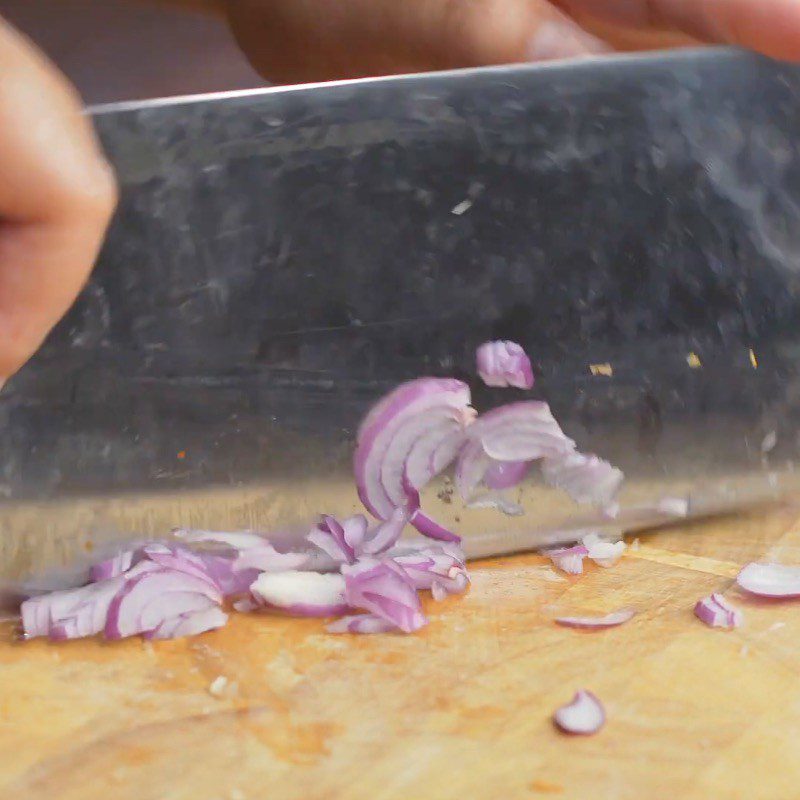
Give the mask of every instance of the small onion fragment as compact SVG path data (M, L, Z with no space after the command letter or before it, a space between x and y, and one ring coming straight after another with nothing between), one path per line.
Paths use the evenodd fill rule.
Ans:
M522 506L506 497L502 492L491 492L476 496L471 501L466 504L466 508L473 509L489 508L494 509L507 516L523 516L525 512Z
M417 590L430 590L436 600L441 600L449 594L464 592L470 583L462 550L454 545L432 545L417 549L412 552L398 554L391 559L402 568Z
M579 690L574 696L571 702L557 709L553 716L554 723L563 732L576 735L590 735L599 731L605 723L605 711L601 702L594 694L586 690Z
M742 612L729 604L721 594L714 593L709 596L698 600L694 608L694 615L707 625L713 627L735 628L741 626L743 619Z
M775 598L795 598L800 597L800 567L783 565L771 563L749 563L739 573L736 580L740 588L749 593L764 597Z
M365 558L355 564L341 566L345 584L345 599L349 606L367 611L393 624L401 630L408 633L415 631L427 624L427 620L422 612L420 601L414 584L402 567L390 559L380 561L375 559Z
M540 552L550 559L556 567L566 573L575 575L583 573L583 560L589 553L588 549L582 545L576 545L568 548L559 548L544 550Z
M488 341L478 347L476 353L477 371L484 383L491 387L512 387L522 389L531 389L534 384L534 378L530 360L522 347L513 341Z
M542 474L546 482L552 486L566 491L575 502L581 504L593 504L602 508L612 503L624 480L622 471L595 455L588 455L575 451L553 457L545 457L542 463Z
M344 520L341 524L331 515L323 515L321 522L307 537L308 541L320 548L337 562L351 564L355 562L357 555L361 550L367 531L367 520L363 515L359 514Z
M345 580L341 575L303 571L290 570L282 572L261 574L250 587L251 595L256 602L299 616L323 617L334 616L346 613L351 608L345 599Z
M340 523L333 517L323 515L322 522L308 535L307 540L318 547L337 563L353 563L364 554L376 555L389 549L395 545L409 519L409 510L402 506L395 509L387 520L380 523L371 531L367 532L367 522L364 516L359 514L349 518Z
M635 615L635 611L631 609L624 609L599 617L559 617L555 619L556 624L566 627L584 629L603 629L618 626L628 621Z
M481 482L485 482L487 473L492 475L492 480L497 480L497 462L509 462L516 464L537 460L546 456L555 458L574 451L575 443L566 437L553 417L548 405L539 401L528 401L509 404L492 410L482 415L467 429L466 442L458 457L455 470L456 485L462 498L468 502Z
M598 565L606 568L614 566L621 558L626 548L625 541L610 542L603 539L598 533L590 533L582 538L582 544L588 551L588 557Z
M135 550L126 550L120 552L114 556L98 563L90 567L90 581L97 582L116 577L124 573L132 567L139 552Z
M360 614L356 615L346 616L327 624L326 630L331 633L347 633L370 634L389 632L399 630L394 624L387 620L372 614Z
M394 546L400 537L408 521L409 517L407 509L401 506L395 509L387 520L376 526L367 536L362 548L362 552L371 555L376 555L384 552Z

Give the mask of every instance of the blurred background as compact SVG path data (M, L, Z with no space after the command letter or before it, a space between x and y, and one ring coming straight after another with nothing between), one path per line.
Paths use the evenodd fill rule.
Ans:
M88 104L264 86L264 81L253 71L237 47L222 18L196 9L121 0L0 0L0 13L35 41L75 84Z

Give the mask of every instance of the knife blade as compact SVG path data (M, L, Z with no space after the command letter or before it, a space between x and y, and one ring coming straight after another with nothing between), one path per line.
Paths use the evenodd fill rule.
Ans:
M94 276L73 311L0 398L3 433L1 577L14 580L66 570L73 577L102 549L130 539L165 535L173 526L265 530L292 544L320 513L349 514L360 510L349 468L355 428L370 403L399 382L422 374L453 375L470 380L480 410L524 397L546 399L571 438L626 470L620 518L611 521L578 509L532 482L513 497L527 509L521 518L463 506L445 481L426 492L426 510L464 534L468 555L481 557L569 541L589 527L638 528L782 500L794 493L797 434L800 213L793 194L800 176L796 139L800 77L798 69L724 49L544 66L514 66L118 104L89 109L122 185L122 201ZM474 380L474 348L491 337L519 340L532 355L538 379L533 393L489 389Z

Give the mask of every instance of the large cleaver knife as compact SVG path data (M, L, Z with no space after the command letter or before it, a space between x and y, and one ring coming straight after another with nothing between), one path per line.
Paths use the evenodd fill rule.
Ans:
M24 580L66 568L72 575L105 548L130 539L165 535L173 526L264 530L291 544L320 513L349 514L360 510L350 468L355 426L371 403L398 382L420 375L453 375L470 381L478 409L526 397L547 399L568 435L626 471L620 514L614 521L580 509L533 482L513 495L527 511L522 517L465 507L445 479L426 491L426 511L463 534L470 557L507 553L573 539L586 529L644 527L786 499L795 487L800 391L800 71L743 53L719 50L541 66L519 66L111 105L90 110L122 185L122 203L94 276L74 310L0 398L2 432L1 578ZM475 380L474 347L492 337L522 342L534 360L538 380L532 393L488 389Z

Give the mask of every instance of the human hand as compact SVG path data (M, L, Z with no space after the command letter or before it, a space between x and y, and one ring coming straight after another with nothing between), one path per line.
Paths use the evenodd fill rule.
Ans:
M741 45L780 59L800 59L800 2L796 0L551 0L313 0L225 0L233 32L255 67L268 79L277 82L300 82L592 55L618 50L631 50L704 43Z
M115 181L95 141L90 123L82 113L80 100L65 79L25 38L0 20L0 215L0 385L30 357L78 294L93 264L116 201Z

